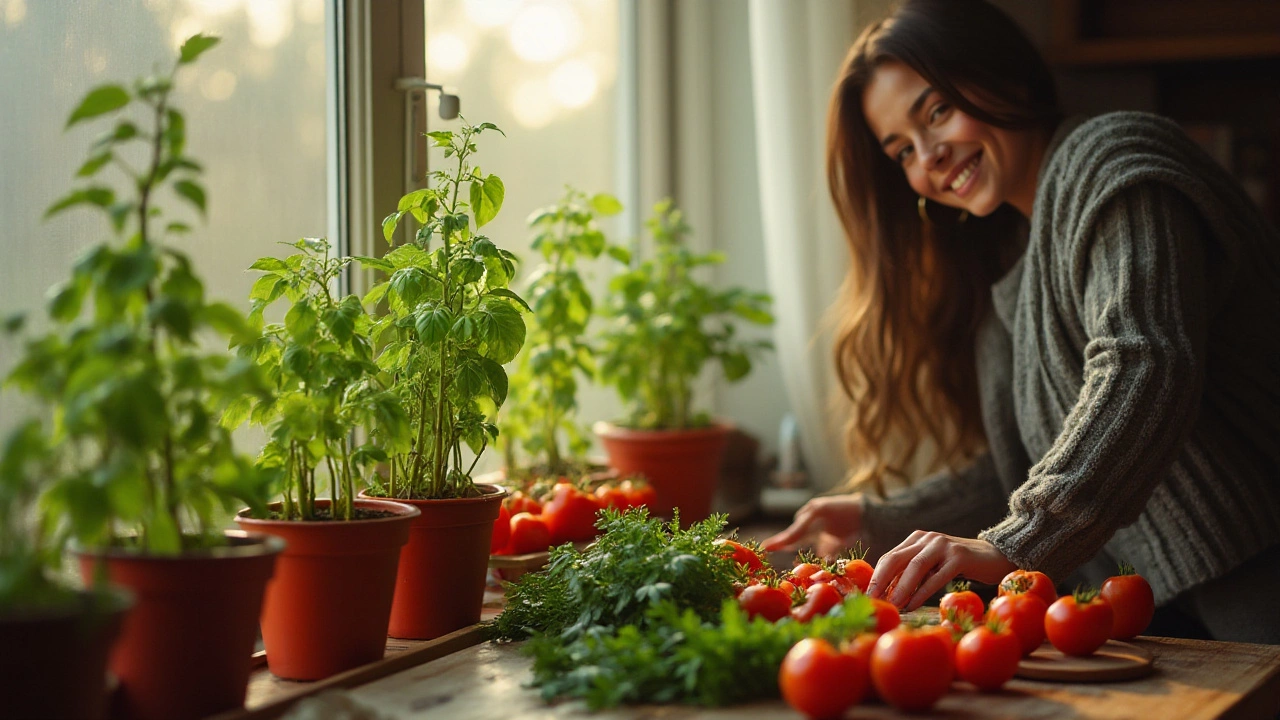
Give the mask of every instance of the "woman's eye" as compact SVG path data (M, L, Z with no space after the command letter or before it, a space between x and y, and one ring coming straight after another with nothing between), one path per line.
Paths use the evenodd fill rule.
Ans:
M904 164L913 148L909 145L905 145L896 152L894 156L895 160L900 164Z
M930 114L929 122L934 122L944 115L949 108L949 105L945 103L940 103L934 107Z

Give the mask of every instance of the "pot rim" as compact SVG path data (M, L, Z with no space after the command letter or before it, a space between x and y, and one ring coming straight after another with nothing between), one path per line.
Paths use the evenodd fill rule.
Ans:
M499 501L510 494L509 489L504 486L493 483L474 483L475 488L483 490L484 494L478 497L458 498L426 498L422 499L410 498L385 498L366 495L367 489L360 491L359 497L364 499L388 501L407 505L422 504L450 504L461 505Z
M601 437L636 439L663 439L675 437L687 437L703 435L715 435L726 434L736 429L735 425L729 421L717 418L709 425L691 428L671 429L642 429L626 427L610 421L598 421L592 425L592 432Z
M69 589L73 599L64 605L36 605L11 607L0 612L0 625L67 620L89 616L98 616L105 617L126 612L135 604L135 595L126 588L118 585L106 585L95 588L77 588Z
M230 529L225 529L222 534L235 544L185 551L172 555L151 553L132 548L114 547L100 547L86 548L73 540L69 549L74 555L81 557L111 559L144 559L150 561L187 561L201 559L236 559L278 554L284 551L285 545L283 539L264 533Z
M386 523L394 523L417 517L422 513L418 508L400 501L387 499L358 497L355 501L363 506L374 504L388 506L383 508L396 514L391 517L369 518L340 521L328 520L292 520L249 517L245 515L251 508L244 508L236 513L235 522L265 527L305 525L315 527L342 527L356 524L363 525ZM282 500L268 504L267 508L280 508L283 504ZM331 500L327 499L317 499L317 505L323 504L327 507Z

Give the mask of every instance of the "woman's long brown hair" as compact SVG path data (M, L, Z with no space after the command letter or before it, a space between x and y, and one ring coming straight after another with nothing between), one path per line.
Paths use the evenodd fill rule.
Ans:
M888 17L864 30L849 52L831 97L827 131L827 169L829 188L851 252L851 263L838 308L835 355L838 376L854 407L846 430L846 450L854 466L849 486L871 485L883 495L886 475L905 477L905 469L924 442L933 442L936 463L957 467L985 445L978 391L975 344L978 327L990 308L990 286L1017 256L1020 214L1007 204L988 216L960 222L958 211L929 202L929 224L919 217L916 198L901 168L881 150L863 115L862 94L876 68L893 60L910 66L950 103L976 119L1003 128L1047 132L1061 119L1054 82L1045 62L1009 17L981 0L907 0Z

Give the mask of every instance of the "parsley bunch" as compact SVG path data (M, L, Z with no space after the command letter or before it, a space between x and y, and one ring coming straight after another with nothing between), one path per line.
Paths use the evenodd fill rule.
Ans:
M597 628L564 645L555 637L539 636L530 641L526 651L534 657L533 682L547 699L566 696L584 699L592 710L628 703L680 703L719 706L779 695L778 672L784 656L795 643L806 637L823 637L835 643L865 630L872 622L872 602L860 594L850 597L831 614L817 617L808 624L785 619L775 624L763 618L750 619L734 599L725 600L717 618L705 619L690 609L682 610L667 600L648 609L643 625L628 625L615 629Z
M650 608L666 601L703 619L716 617L724 599L731 598L738 570L735 562L715 542L725 526L724 515L716 515L682 530L676 517L669 524L649 517L646 508L634 508L624 513L606 509L597 524L604 534L581 552L568 543L552 550L547 570L523 576L519 584L509 588L506 608L496 621L496 637L515 640L536 634L566 644L583 635L614 627L645 623Z

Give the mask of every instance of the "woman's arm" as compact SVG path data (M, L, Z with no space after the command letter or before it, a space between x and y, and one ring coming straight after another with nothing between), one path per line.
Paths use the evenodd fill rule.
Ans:
M1206 336L1204 246L1208 236L1187 199L1168 187L1151 184L1131 187L1117 195L1102 211L1080 256L1088 263L1077 307L1088 339L1085 349L1084 384L1053 445L1010 498L1006 519L981 533L977 541L935 534L912 538L880 560L868 592L877 597L897 578L897 588L890 601L914 608L957 575L988 581L1002 563L1040 570L1061 578L1094 556L1118 529L1136 521L1156 485L1165 477L1197 415L1203 385Z

